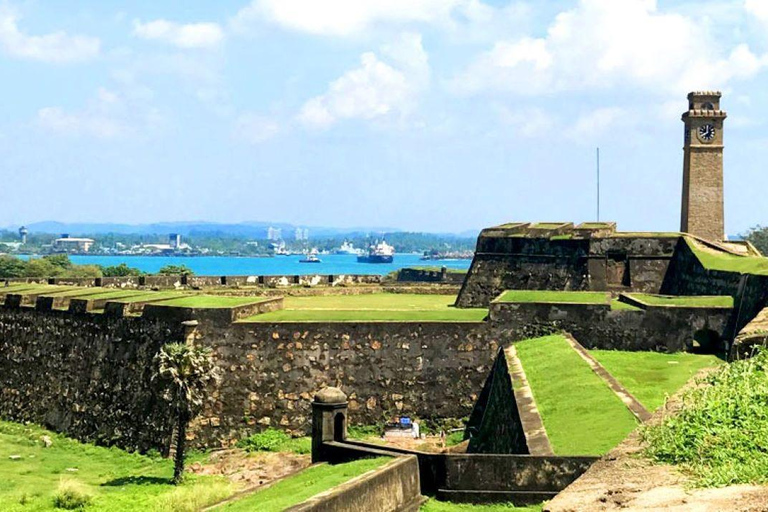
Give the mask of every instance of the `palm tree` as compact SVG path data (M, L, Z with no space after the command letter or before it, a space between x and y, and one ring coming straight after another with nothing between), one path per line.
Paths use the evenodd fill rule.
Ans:
M183 477L186 442L186 432L189 422L202 408L207 396L208 384L219 379L212 356L212 350L207 347L197 347L181 343L170 343L165 345L155 357L156 374L152 377L160 386L164 398L171 406L177 422L177 434L173 484L179 484Z

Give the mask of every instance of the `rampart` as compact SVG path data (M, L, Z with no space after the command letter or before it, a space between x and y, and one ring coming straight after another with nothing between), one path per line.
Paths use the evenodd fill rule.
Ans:
M485 307L503 290L514 289L532 290L539 289L575 291L582 290L659 292L680 234L628 233L616 232L613 223L596 223L574 226L570 223L529 224L520 223L500 226L483 230L478 237L475 256L456 302L458 307Z

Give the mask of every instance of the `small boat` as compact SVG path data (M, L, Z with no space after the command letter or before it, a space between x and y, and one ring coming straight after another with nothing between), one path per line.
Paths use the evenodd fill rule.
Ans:
M322 263L322 260L317 256L318 252L317 249L313 249L312 251L308 253L305 257L299 260L300 263Z

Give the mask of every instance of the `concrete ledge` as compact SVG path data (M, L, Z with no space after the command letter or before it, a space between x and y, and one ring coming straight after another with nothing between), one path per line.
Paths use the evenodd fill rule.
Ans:
M302 503L286 510L292 512L417 512L424 500L420 494L419 471L417 457L411 455L396 458L380 467L357 477L328 491L318 494Z

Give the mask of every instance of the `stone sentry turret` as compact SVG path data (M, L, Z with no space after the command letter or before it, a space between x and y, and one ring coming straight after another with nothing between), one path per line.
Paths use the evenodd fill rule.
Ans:
M718 242L725 239L724 220L723 177L723 123L727 115L720 108L721 93L717 91L701 91L688 93L688 111L681 116L685 125L684 140L684 159L681 222L681 231L709 240Z

